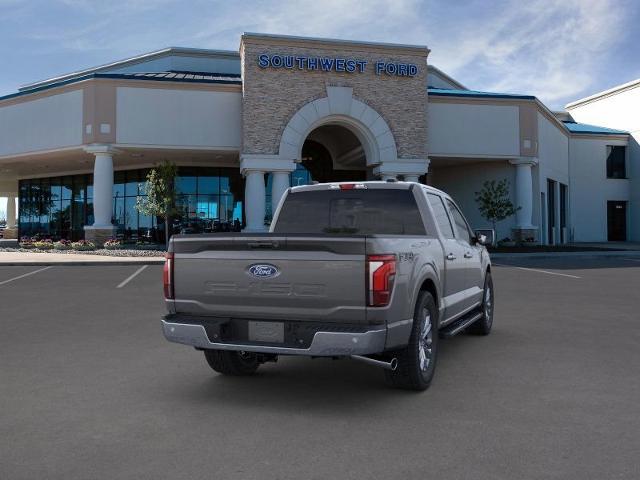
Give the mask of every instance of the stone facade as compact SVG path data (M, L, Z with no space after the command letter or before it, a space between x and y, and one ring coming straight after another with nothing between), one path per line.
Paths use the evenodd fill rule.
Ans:
M291 117L304 105L314 100L326 97L328 86L349 87L353 89L353 98L365 103L383 117L391 129L397 148L398 158L413 159L427 159L427 63L428 49L424 47L399 46L262 36L249 34L242 37L241 50L243 82L243 136L242 153L252 155L277 155L282 134ZM273 54L315 57L348 58L368 61L364 73L354 73L278 68L261 68L257 62L260 54ZM418 67L416 76L391 76L384 73L376 74L374 64L378 61L414 64Z

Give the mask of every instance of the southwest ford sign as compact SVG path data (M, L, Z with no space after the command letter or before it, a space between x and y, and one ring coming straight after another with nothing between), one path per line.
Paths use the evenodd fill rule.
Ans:
M339 72L343 73L358 74L364 73L369 68L372 68L376 75L382 75L408 77L412 77L418 74L418 68L415 64L378 61L373 62L373 67L368 66L369 61L349 58L327 57L314 57L271 54L262 54L258 56L258 66L264 69L268 68L310 71Z

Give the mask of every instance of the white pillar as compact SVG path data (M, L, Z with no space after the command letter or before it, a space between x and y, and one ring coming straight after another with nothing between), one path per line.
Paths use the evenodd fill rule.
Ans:
M419 176L417 175L409 174L405 174L404 177L404 181L409 182L418 182L419 180Z
M252 232L266 231L264 223L266 200L265 193L266 195L264 176L264 171L258 170L245 170L245 206L246 226L245 231Z
M113 184L114 180L113 161L112 154L105 152L95 153L93 191L94 227L99 228L112 228L113 204Z
M6 225L7 229L14 229L16 226L16 207L15 196L7 196Z
M290 185L289 172L287 171L273 171L271 196L272 213L275 214L278 205L282 197Z
M521 229L535 229L532 222L533 204L533 183L532 166L538 163L536 158L518 158L520 159L510 160L511 164L515 165L516 169L516 182L515 186L516 208L519 207L519 209L516 213L516 228Z

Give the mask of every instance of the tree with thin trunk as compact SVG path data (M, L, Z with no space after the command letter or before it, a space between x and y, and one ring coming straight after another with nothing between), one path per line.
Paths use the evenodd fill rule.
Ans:
M169 237L169 222L171 218L176 212L176 200L175 179L177 175L177 166L172 162L165 160L159 165L150 170L146 178L146 185L143 186L145 196L137 196L136 209L144 215L160 217L164 219L165 229L165 243L168 247Z
M515 214L521 207L516 208L510 200L509 183L506 178L497 182L494 180L484 182L483 187L479 192L475 192L475 200L478 205L479 212L483 217L492 224L492 228L496 233L496 224L501 221Z

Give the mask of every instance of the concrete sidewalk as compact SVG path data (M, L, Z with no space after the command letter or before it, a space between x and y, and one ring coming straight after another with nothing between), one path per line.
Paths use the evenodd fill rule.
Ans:
M640 250L624 250L622 251L582 251L560 252L539 252L517 253L490 253L491 259L540 259L551 258L555 259L564 258L574 258L578 257L587 258L618 258L623 257L636 258L640 258Z
M146 257L124 257L88 254L39 253L31 252L0 252L0 266L37 265L35 266L62 265L125 265L132 264L145 265L164 264L164 257L160 256Z

